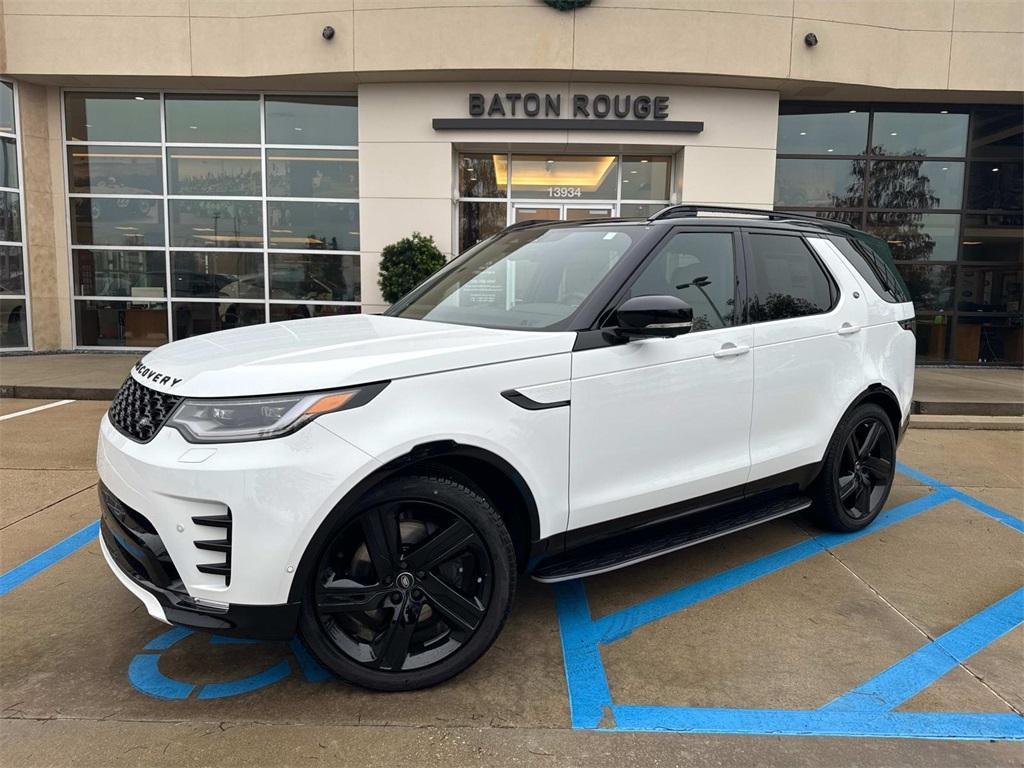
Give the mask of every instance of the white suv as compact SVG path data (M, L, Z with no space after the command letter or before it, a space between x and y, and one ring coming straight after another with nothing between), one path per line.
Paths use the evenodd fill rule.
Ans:
M880 511L892 486L897 440L908 424L914 368L913 307L882 241L842 225L789 214L679 206L643 220L516 224L460 256L385 313L298 320L213 333L160 347L135 366L101 425L98 447L103 553L117 577L162 621L228 634L284 639L298 631L317 658L342 679L370 688L396 690L435 685L468 667L493 643L509 613L520 573L548 583L615 569L807 508L826 526L843 532L864 528Z

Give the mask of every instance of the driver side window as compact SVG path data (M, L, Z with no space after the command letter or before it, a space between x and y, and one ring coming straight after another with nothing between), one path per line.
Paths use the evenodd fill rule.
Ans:
M693 309L693 332L716 329L738 324L735 299L736 283L733 234L726 232L683 232L673 236L644 268L629 290L627 297L650 295L673 295L688 303Z

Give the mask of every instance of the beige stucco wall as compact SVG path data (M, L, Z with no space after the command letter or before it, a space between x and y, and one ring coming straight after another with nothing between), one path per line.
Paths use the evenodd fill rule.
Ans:
M383 308L376 280L381 248L417 230L433 236L442 250L451 255L455 247L455 198L453 162L460 149L565 152L613 152L652 151L677 155L677 174L672 199L696 203L771 207L773 200L778 93L773 91L609 83L580 84L541 82L500 83L469 82L461 83L367 84L359 86L360 184L363 301L365 312ZM434 117L465 117L469 93L496 91L560 94L564 106L578 93L658 94L670 96L669 121L704 121L704 132L693 134L617 131L523 131L477 130L435 131L431 125Z
M793 90L812 83L906 89L1017 92L1024 90L1024 9L1020 0L600 0L575 12L558 12L535 0L112 0L7 0L1 5L5 70L11 75L43 77L148 76L222 78L272 77L317 72L363 81L401 73L497 71L563 73L570 70L595 79L612 72L782 80ZM814 32L821 42L813 49L802 44L806 33ZM336 29L334 40L324 41L319 34L326 24Z

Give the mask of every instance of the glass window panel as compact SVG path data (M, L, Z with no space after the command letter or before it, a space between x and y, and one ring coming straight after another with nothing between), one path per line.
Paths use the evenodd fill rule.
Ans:
M212 332L251 325L261 324L265 322L265 306L262 301L258 303L228 302L182 302L176 301L171 304L173 334L175 340L196 336Z
M329 203L269 201L268 209L269 246L275 248L292 248L308 250L359 250L359 226L358 203Z
M14 88L12 83L0 81L0 131L11 133L16 132L14 109Z
M622 199L647 200L664 200L669 198L669 174L671 166L671 158L661 157L635 157L623 156L622 161L622 186L621 195Z
M676 296L689 304L693 309L693 332L733 326L735 317L735 275L733 235L725 232L689 232L675 235L643 269L629 289L629 296L658 295Z
M169 203L170 231L171 246L184 247L223 247L227 248L250 247L263 247L262 205L259 201L193 200L171 199Z
M161 152L159 148L73 145L67 148L68 175L69 191L73 193L103 193L159 195L163 193Z
M504 168L507 164L507 155L481 154L479 155L462 155L459 159L459 193L461 197L505 198L507 194L507 182ZM502 183L498 183L498 173L497 166L499 162L503 164L502 177Z
M960 267L960 278L958 291L957 309L963 312L999 312L1020 314L1022 310L1022 302L1024 274L1024 265L1019 263L1014 265L980 266L965 264Z
M1019 105L1010 107L987 109L976 109L974 113L971 132L971 154L974 159L985 158L1005 158L1009 159L1020 158L1024 153L1024 110Z
M163 204L161 200L138 198L72 198L70 202L71 210L71 236L73 245L111 245L128 247L137 246L164 246Z
M648 218L654 214L668 206L669 202L661 202L657 203L646 204L630 203L621 203L620 210L619 216L627 218Z
M974 210L998 210L1019 211L1024 210L1024 163L1009 161L970 162L968 186L968 195L967 208Z
M915 333L918 362L945 362L949 359L950 349L949 339L952 319L944 315L917 315Z
M613 200L617 197L618 161L616 156L521 155L511 157L512 198L520 198L571 200L578 199L606 199ZM506 155L495 155L496 177L499 188L504 187L508 170Z
M359 306L288 304L270 304L270 322L304 319L313 317L336 316L340 315L359 314L361 310Z
M164 251L100 250L73 249L72 254L73 262L75 295L88 296L113 296L150 299L166 297L166 268Z
M169 193L180 195L213 196L260 196L262 192L262 180L260 174L260 149L169 147L167 151Z
M0 187L10 187L15 188L19 187L17 160L17 145L15 139L0 139Z
M967 364L993 364L1020 365L1024 360L1022 321L1020 316L1013 318L995 318L960 316L957 320L953 333L953 349L952 362Z
M900 264L898 269L908 287L915 306L919 311L942 312L952 309L953 301L955 265L936 265Z
M831 282L801 237L758 234L749 234L752 257L749 263L751 318L753 322L763 322L824 313L831 308L834 296L834 290Z
M168 142L209 143L260 143L259 97L246 95L168 95L165 100L166 138Z
M165 302L104 300L75 300L77 344L81 346L123 347L155 347L167 342L167 311Z
M195 297L212 298L221 297L255 299L264 300L263 254L213 251L178 252L172 252L172 296L177 297Z
M103 141L160 142L160 98L155 94L105 93L66 93L65 99L66 136L69 141Z
M868 206L878 208L932 209L937 208L960 208L962 199L964 164L959 162L923 161L915 159L877 161L871 163L871 175L868 197Z
M820 207L856 207L862 205L864 192L865 161L855 160L779 159L776 164L775 206Z
M1024 216L1003 214L993 215L967 214L965 218L962 236L962 258L967 261L1001 261L1024 262Z
M874 116L872 150L875 154L902 155L920 155L961 157L965 154L967 138L968 117L967 113L876 112Z
M24 294L24 265L22 248L15 246L0 246L0 294Z
M359 255L327 255L271 253L269 257L270 269L270 298L277 300L317 301L359 301L360 295Z
M507 226L507 203L479 202L459 202L459 249L460 253L499 232Z
M868 112L860 110L853 111L826 107L810 107L801 114L780 114L777 141L777 152L781 154L817 154L862 155L866 152L868 129ZM821 112L813 111L821 108Z
M27 346L27 314L26 299L0 299L0 348L14 348Z
M0 192L0 241L21 242L20 198L20 194L13 192Z
M957 256L959 216L954 214L927 214L906 212L902 213L868 213L867 231L887 241L895 260L900 261L955 261Z
M267 173L268 195L277 197L358 198L358 152L353 150L267 149Z
M306 144L354 146L358 144L358 117L355 97L337 96L275 96L265 98L267 144Z

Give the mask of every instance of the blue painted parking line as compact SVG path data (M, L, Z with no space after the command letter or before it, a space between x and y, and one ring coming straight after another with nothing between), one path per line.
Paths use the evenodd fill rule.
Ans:
M0 575L0 598L29 579L75 552L96 538L99 528L99 522L95 521L68 537L19 565Z
M587 729L711 733L969 739L1024 739L1024 719L1015 713L921 713L892 711L949 671L1024 622L1024 589L1014 592L841 697L818 710L786 710L656 706L614 703L599 648L626 637L638 628L735 589L821 553L855 541L912 518L951 500L959 501L1017 531L1023 530L1017 518L902 464L898 470L932 488L925 496L883 512L871 527L855 534L822 534L748 563L597 619L592 618L583 581L556 584L556 597L573 727Z

